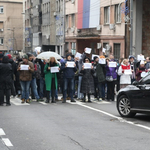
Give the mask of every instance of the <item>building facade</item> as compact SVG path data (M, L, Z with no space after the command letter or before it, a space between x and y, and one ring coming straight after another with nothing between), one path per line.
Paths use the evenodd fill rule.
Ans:
M11 52L14 54L19 52L17 51L22 51L23 47L23 13L22 15L23 9L23 0L2 0L4 1L0 1L0 51Z

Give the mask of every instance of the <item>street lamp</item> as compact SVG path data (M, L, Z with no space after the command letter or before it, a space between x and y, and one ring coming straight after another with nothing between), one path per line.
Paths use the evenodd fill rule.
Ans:
M11 29L10 28L6 29L9 30L13 32L13 56L14 54L14 32L15 28Z

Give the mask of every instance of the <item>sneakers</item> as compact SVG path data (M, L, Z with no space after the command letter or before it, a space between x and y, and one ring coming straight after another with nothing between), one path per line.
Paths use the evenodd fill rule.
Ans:
M102 101L102 98L99 98L99 101Z
M7 106L11 106L11 104L9 103L7 104L5 105Z
M66 101L67 100L63 99L62 103L66 103Z
M73 98L71 101L72 102L76 102Z

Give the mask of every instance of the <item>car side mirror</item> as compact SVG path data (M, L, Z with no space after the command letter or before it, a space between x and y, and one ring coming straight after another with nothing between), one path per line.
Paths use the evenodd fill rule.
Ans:
M138 81L134 81L133 84L134 86L135 84L135 86L139 84L139 82Z

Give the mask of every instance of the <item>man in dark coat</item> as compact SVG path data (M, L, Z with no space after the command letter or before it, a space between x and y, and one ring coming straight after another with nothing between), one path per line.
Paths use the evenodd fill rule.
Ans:
M3 55L3 53L0 53L0 63L2 63Z
M13 72L12 77L13 85L12 83L11 93L13 96L14 98L16 95L16 91L15 87L14 82L16 79L17 70L17 66L13 59L12 58L11 54L6 55L8 56L9 60L9 62L12 66L12 70Z
M68 87L68 83L70 85L70 89L69 90L70 94L69 94L71 98L71 102L77 102L73 99L74 85L74 77L76 70L77 72L76 64L74 63L74 68L66 67L68 66L67 62L74 62L74 59L72 59L71 55L69 52L66 56L66 59L65 64L64 62L61 68L62 72L63 70L64 78L64 86L63 99L63 103L67 102L66 101L66 96Z
M11 89L12 85L12 76L13 72L12 71L12 67L10 63L9 62L9 58L6 56L4 56L2 62L1 64L0 62L0 105L3 106L4 100L4 93L6 93L6 105L9 106L11 105L10 102Z

